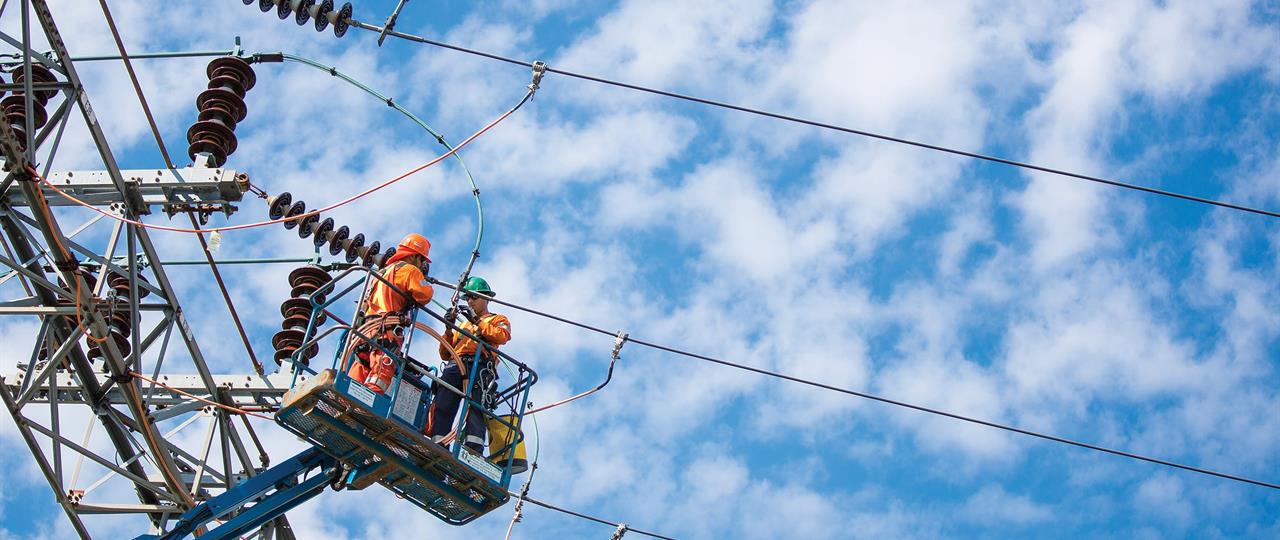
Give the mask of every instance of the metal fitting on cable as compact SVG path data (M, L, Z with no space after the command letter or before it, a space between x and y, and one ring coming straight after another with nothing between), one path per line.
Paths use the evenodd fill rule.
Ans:
M325 300L323 294L314 294L319 288L333 280L330 274L318 266L308 265L293 270L287 278L291 287L290 298L281 303L280 312L283 318L282 329L273 336L272 343L276 351L273 358L280 365L295 354L307 337L306 331L311 319L313 295L316 303L321 303ZM299 361L306 366L318 353L318 345L313 345L300 355ZM313 325L318 328L328 320L324 312L319 312Z
M540 87L541 80L546 71L547 67L546 63L539 60L532 63L532 81L528 88L530 92L536 92Z
M624 523L620 523L615 530L610 540L621 540L628 530L628 526Z
M619 331L616 335L612 354L612 358L615 360L619 359L620 352L629 337L629 334L623 331Z

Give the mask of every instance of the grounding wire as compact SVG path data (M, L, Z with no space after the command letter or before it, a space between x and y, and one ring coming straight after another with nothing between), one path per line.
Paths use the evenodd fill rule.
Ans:
M1097 176L1089 175L971 151L822 122L735 104L579 73L547 66L544 71L592 82L736 111L905 145L1071 178L1167 197L1276 218L1280 218L1280 212L1250 207L1239 204L1185 194ZM451 44L419 36L392 30L385 33L397 38L465 53L521 66L532 67L533 63ZM349 21L352 27L381 33L383 28L354 20Z
M478 257L484 234L485 222L480 196L480 191L471 172L459 153L443 136L410 111L399 104L392 97L384 95L332 66L328 66L317 61L307 58L287 53L281 53L282 57L286 60L300 63L326 72L358 88L384 102L390 107L404 115L427 132L441 145L450 152L464 173L472 189L472 193L475 201L478 224L475 242L469 261L463 275L469 275Z
M629 337L629 341L642 346L674 354L738 369L861 398L1019 434L1068 445L1206 475L1272 489L1280 491L1280 484L1257 480L1241 476L1183 464L1092 444L937 409L914 404L860 391L839 387L786 374L733 362L635 338ZM492 302L597 333L613 336L614 332L563 317L509 302L490 298ZM454 285L429 277L434 284L449 287Z

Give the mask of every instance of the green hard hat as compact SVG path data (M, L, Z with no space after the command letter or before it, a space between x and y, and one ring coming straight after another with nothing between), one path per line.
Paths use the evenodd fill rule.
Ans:
M492 297L496 296L485 279L477 276L473 276L468 279L463 288L464 292L471 292L480 294L486 296Z

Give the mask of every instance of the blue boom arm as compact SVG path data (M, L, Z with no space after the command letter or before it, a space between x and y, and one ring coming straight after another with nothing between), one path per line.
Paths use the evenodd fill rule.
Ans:
M310 448L182 514L173 529L162 535L141 535L134 540L173 540L185 538L210 522L240 511L232 517L200 537L202 540L236 538L246 534L324 491L327 486L341 475L341 468L337 461L316 448Z

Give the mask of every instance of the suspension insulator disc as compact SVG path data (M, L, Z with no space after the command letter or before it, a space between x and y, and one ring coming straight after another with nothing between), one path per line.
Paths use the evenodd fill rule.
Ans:
M314 19L314 27L317 32L322 32L327 28L330 23L329 18L329 14L333 11L334 7L333 0L320 0L312 9L312 15Z
M328 241L329 245L328 249L331 256L336 256L343 252L343 242L349 237L349 228L344 225L335 230L330 237Z
M333 23L335 36L339 38L343 37L349 28L349 20L352 16L353 12L352 4L347 1L336 13L336 15L331 22Z
M308 216L300 219L298 230L299 237L304 239L309 237L313 234L314 230L321 219L319 214L312 214Z
M271 220L275 220L283 218L291 207L292 201L291 193L286 191L279 194L269 200L268 215Z
M313 241L314 246L318 248L324 245L328 239L328 233L334 229L335 222L334 222L333 218L325 218L316 228L314 232Z
M306 210L306 206L304 201L297 201L289 208L285 216L287 218L292 218L296 216L304 214ZM283 225L288 231L298 226L300 220L296 219L290 219L290 220L282 222Z
M298 25L305 25L309 20L311 16L310 12L317 0L294 0L293 4L294 8L295 22Z

